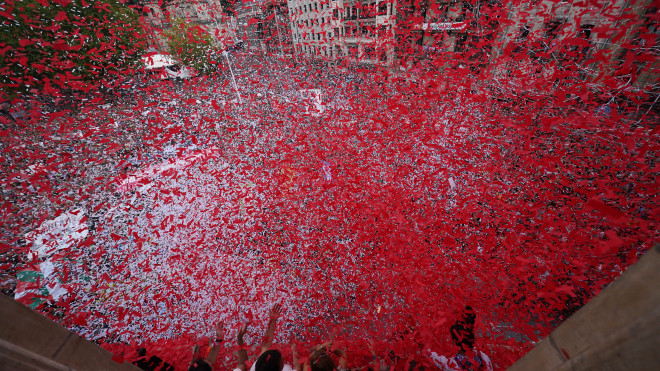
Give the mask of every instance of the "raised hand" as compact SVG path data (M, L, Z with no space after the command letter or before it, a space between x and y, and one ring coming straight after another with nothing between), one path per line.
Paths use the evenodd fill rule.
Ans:
M265 351L269 350L273 343L275 335L275 331L277 320L282 314L282 306L279 304L275 304L269 312L270 320L268 326L261 348L261 353L265 352Z
M243 338L247 330L249 323L250 322L246 322L242 328L238 331L237 340L237 344L240 346L244 345L244 341Z
M271 310L269 311L269 315L271 319L272 320L276 320L281 316L282 310L282 306L279 304L275 304Z
M225 332L224 325L221 321L216 324L215 331L216 340L223 340L224 338Z

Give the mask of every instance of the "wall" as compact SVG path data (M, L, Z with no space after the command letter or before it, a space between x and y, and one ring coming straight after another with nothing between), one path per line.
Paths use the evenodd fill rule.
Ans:
M0 370L136 370L140 370L129 363L120 364L112 360L111 353L69 331L51 320L4 295L0 295Z
M618 278L560 326L526 355L508 369L512 371L537 370L660 370L660 291L657 286L660 281L660 244L656 244L654 248L647 252L637 263L630 267Z

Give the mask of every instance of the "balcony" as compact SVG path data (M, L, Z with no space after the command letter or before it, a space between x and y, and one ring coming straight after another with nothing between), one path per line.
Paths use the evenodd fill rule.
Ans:
M466 31L469 25L468 22L453 22L431 23L426 23L418 24L413 27L414 30L420 30L432 32L453 31Z

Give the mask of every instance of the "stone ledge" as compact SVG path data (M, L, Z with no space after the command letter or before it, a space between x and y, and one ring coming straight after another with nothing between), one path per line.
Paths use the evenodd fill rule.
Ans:
M0 368L8 370L130 370L140 371L138 368L129 363L120 364L112 360L112 354L99 346L82 338L49 319L4 295L0 295Z
M660 370L660 291L657 286L660 281L660 244L657 244L599 294L574 314L529 352L508 369L513 371L524 370L624 370Z

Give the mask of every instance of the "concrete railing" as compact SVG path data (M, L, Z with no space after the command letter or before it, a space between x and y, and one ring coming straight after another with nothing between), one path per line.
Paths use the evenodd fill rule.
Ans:
M97 345L82 338L40 314L4 295L0 294L0 370L128 370L140 371L130 363L119 363L112 360L112 354Z
M539 343L527 354L510 367L509 371L551 370L660 370L660 281L660 245L656 244L638 262L627 269L623 274Z

